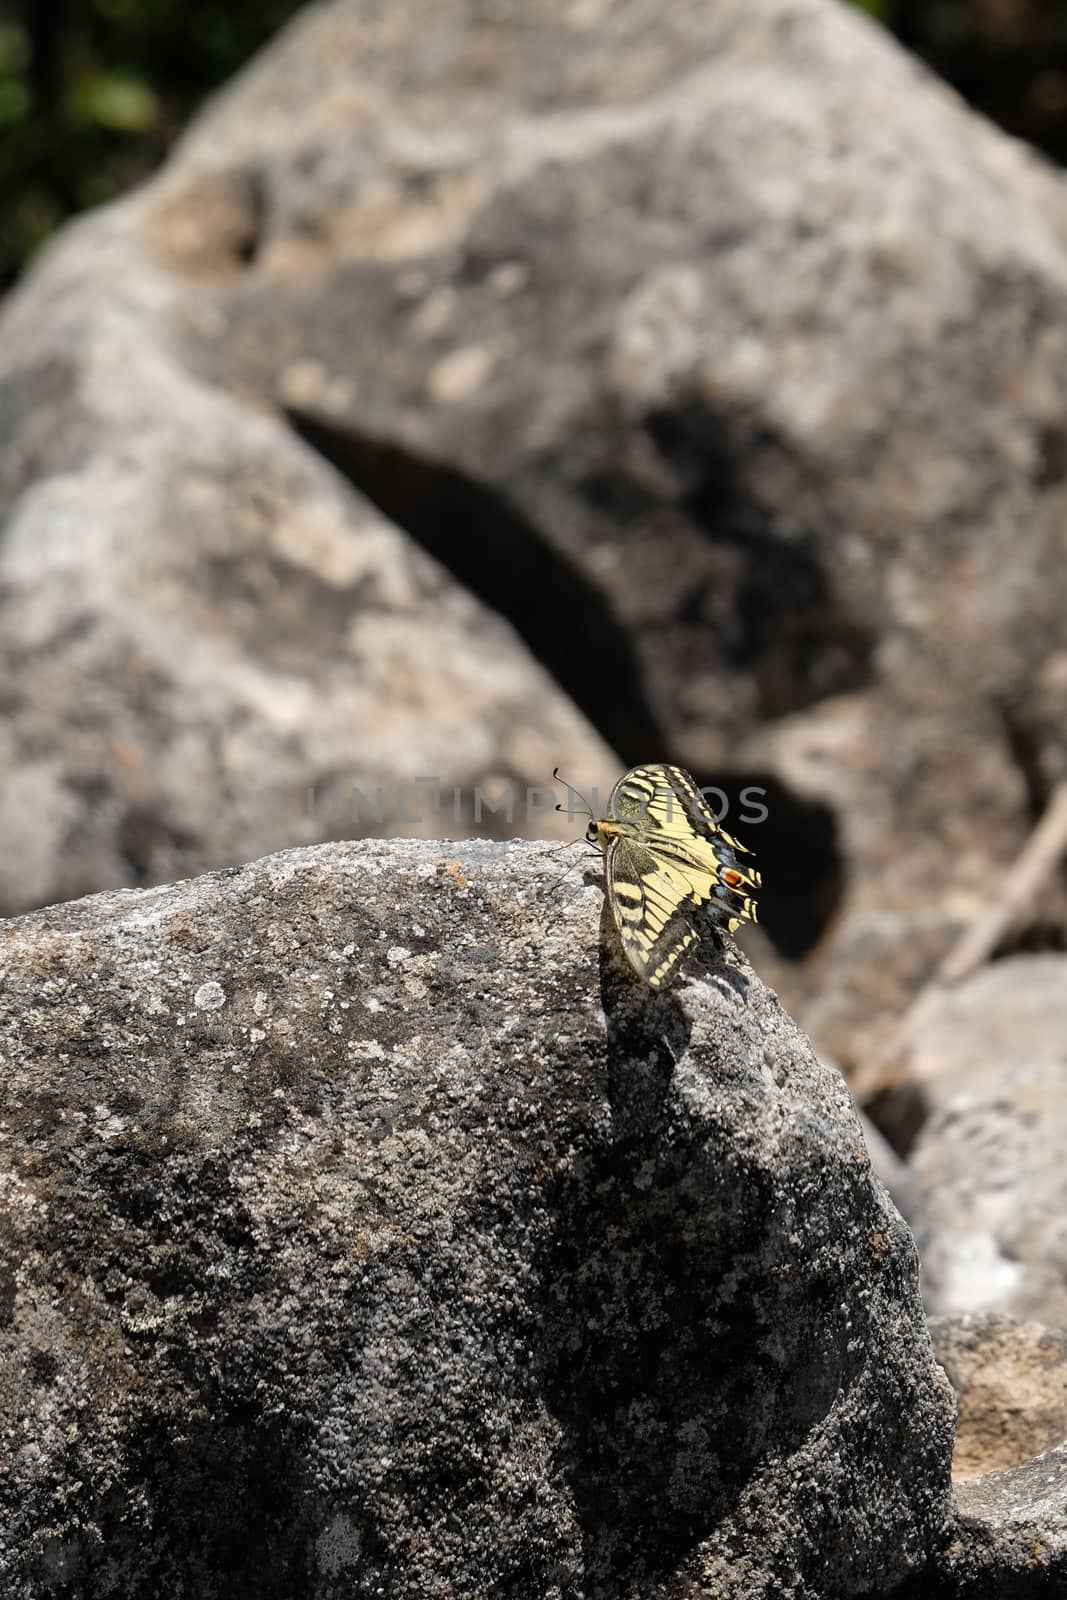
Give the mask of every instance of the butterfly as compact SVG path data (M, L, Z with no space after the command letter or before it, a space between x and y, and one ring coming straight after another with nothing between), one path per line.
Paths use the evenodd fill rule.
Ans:
M659 988L675 972L682 957L699 938L704 921L733 933L742 921L758 918L754 895L761 883L760 873L738 859L751 853L720 827L689 774L677 766L662 764L636 767L624 774L611 793L607 817L590 820L585 838L605 853L605 890L625 954L634 969L652 988Z

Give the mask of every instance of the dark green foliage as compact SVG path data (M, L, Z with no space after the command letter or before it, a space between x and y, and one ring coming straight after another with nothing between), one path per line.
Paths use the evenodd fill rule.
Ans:
M1014 135L1030 141L1060 163L1067 163L1067 7L1060 0L893 0L851 0L890 29L901 43L920 56L973 106Z
M0 282L9 282L43 239L68 215L109 198L153 169L202 96L224 81L299 7L299 0L0 0Z
M918 53L969 102L1009 132L1031 142L1059 163L1067 163L1067 8L1061 0L955 0L887 0L881 7L883 19L904 45Z

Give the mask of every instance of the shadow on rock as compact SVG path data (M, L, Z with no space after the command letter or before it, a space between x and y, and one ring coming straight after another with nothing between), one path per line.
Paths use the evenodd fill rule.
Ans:
M672 1079L690 1044L690 1023L673 993L653 993L630 973L608 923L602 924L601 993L607 1024L611 1135L576 1160L550 1199L557 1222L543 1267L542 1376L546 1401L564 1430L562 1470L568 1479L583 1532L586 1594L601 1597L637 1593L670 1575L730 1511L768 1453L787 1456L847 1389L861 1361L847 1334L840 1286L813 1268L796 1272L775 1160L730 1120L730 1097L681 1095ZM703 958L707 979L745 1000L746 980L720 952Z

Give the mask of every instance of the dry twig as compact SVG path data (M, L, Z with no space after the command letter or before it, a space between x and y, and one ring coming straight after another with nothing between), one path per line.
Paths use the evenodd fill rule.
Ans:
M1022 921L1035 898L1067 851L1067 781L1055 785L1044 812L1010 871L1001 878L999 898L964 930L904 1014L886 1047L858 1071L851 1087L857 1100L866 1100L895 1082L907 1050L945 994L981 967L1014 928Z

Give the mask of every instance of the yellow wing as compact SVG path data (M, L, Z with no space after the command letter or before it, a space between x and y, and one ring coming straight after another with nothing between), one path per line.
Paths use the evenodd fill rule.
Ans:
M676 863L659 859L649 848L630 839L617 836L607 846L605 873L607 895L625 953L638 974L653 987L658 987L671 975L685 951L700 937L693 913L709 899L712 883L710 875Z
M761 885L758 871L738 859L746 848L721 829L687 773L676 767L663 765L632 769L614 788L610 808L613 817L603 820L597 829L605 847L605 887L625 953L638 974L653 987L661 987L708 922L733 932L744 919L756 920L755 890Z

